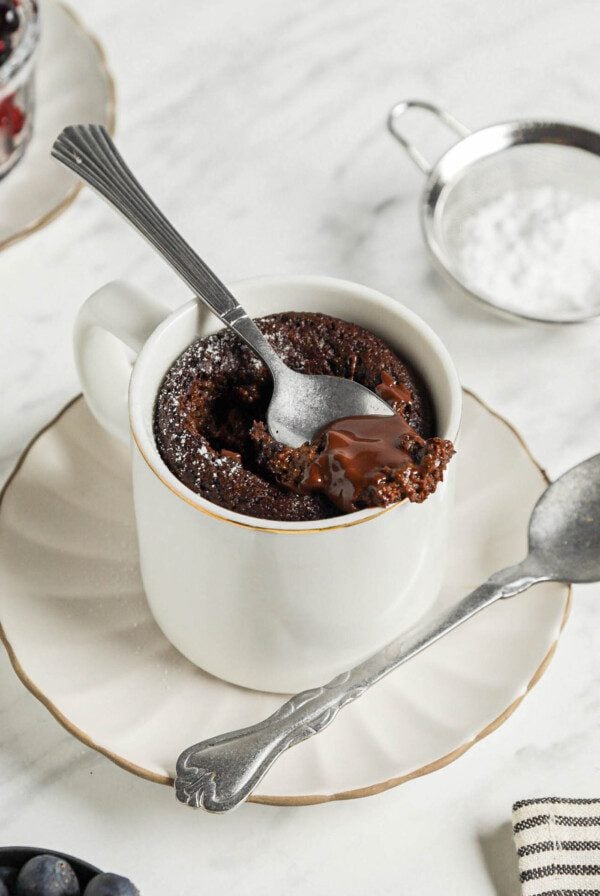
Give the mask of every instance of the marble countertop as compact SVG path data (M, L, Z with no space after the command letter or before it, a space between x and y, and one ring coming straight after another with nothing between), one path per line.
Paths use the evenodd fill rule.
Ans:
M271 0L181 0L176 4L80 0L78 12L102 36L118 86L118 136L123 150L175 222L226 280L272 273L323 273L364 282L407 303L437 330L455 358L463 382L515 423L552 477L600 448L599 324L555 327L505 320L452 294L431 272L418 231L417 206L422 177L384 130L386 111L395 100L411 96L438 101L471 127L518 116L549 116L599 127L600 13L596 0L528 0L397 3L392 0L309 0L295 5ZM548 794L598 796L600 741L600 660L595 623L600 621L600 587L577 588L572 615L549 670L521 707L500 729L450 766L432 775L369 799L296 809L247 806L219 820L182 809L167 789L134 778L71 738L24 689L0 654L0 842L41 844L71 852L133 877L146 896L218 892L253 896L269 891L318 896L437 893L515 896L519 891L510 825L511 803L518 798ZM70 346L73 319L82 300L106 280L122 276L167 297L174 306L186 299L185 289L139 239L86 190L59 221L0 254L0 369L3 421L0 433L0 473L6 477L29 438L78 390ZM414 120L415 131L434 155L442 146L439 132Z

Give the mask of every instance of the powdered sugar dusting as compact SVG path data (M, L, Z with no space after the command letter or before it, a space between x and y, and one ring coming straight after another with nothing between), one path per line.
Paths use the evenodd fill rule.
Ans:
M589 199L551 186L508 191L493 201L482 206L464 222L459 253L459 264L465 278L474 291L489 295L505 308L534 316L544 317L591 314L600 309L600 201Z

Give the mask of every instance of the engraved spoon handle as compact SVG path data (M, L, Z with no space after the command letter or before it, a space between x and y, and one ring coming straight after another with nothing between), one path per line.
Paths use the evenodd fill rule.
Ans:
M202 301L229 327L245 340L269 367L272 373L284 365L254 322L227 288L175 229L146 193L123 160L106 129L100 125L67 126L57 138L52 149L52 156L73 171L93 188L139 232L158 252Z
M289 700L272 715L260 723L206 740L185 750L178 759L175 786L177 798L193 808L203 808L214 813L232 810L249 796L277 759L284 751L325 729L335 718L341 708L359 697L371 686L427 647L500 598L513 596L540 580L540 576L528 574L525 562L497 573L453 607L395 640L359 665L340 675L324 686L302 692Z

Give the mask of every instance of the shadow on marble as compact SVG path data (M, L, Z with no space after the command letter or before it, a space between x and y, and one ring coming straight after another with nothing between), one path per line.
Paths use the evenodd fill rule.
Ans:
M428 290L439 298L451 311L454 316L467 319L475 326L491 327L499 331L504 330L509 335L513 332L520 332L524 326L532 326L529 322L517 316L504 315L497 312L494 308L464 294L459 287L449 283L435 268L430 267L425 276L425 282Z
M507 822L488 832L479 835L478 840L485 865L494 893L498 896L520 896L521 888L519 880L517 859L513 839L512 824Z

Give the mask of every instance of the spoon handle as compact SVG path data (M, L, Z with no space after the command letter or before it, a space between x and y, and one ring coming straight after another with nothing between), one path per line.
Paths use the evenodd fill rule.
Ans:
M52 149L53 157L72 170L93 188L115 209L122 214L141 235L145 237L194 292L225 324L236 332L259 355L272 371L283 364L259 329L227 288L175 229L146 193L123 160L106 129L98 125L78 125L66 127L57 138Z
M224 812L234 808L249 796L283 752L325 729L335 718L341 708L358 698L372 685L492 603L501 598L513 596L540 579L526 573L525 562L497 573L453 607L395 640L360 664L324 685L295 695L266 720L252 726L208 739L185 750L178 759L175 786L177 798L193 808L203 808L212 812Z

